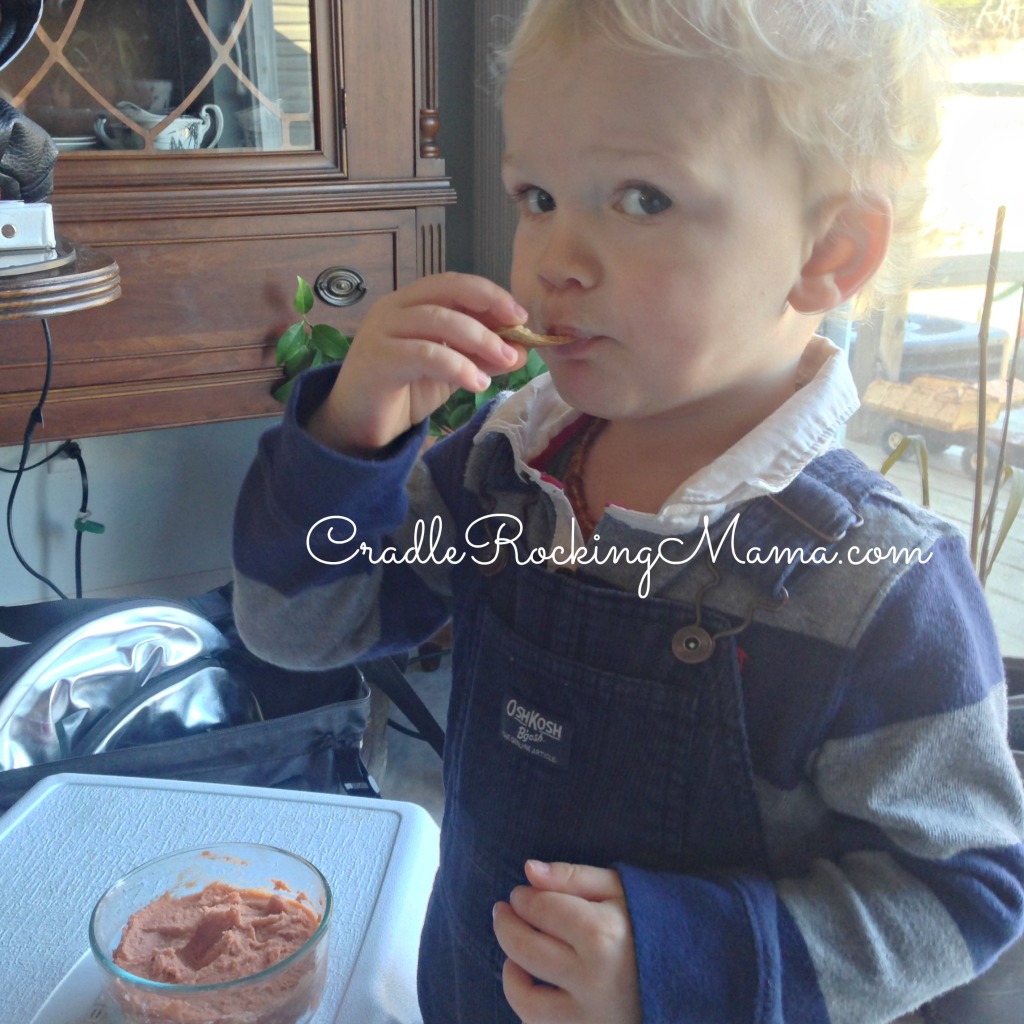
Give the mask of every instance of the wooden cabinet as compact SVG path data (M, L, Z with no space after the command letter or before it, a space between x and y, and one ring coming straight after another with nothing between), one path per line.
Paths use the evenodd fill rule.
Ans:
M372 299L444 265L444 207L455 200L437 145L435 3L425 0L65 0L40 26L39 34L0 78L3 90L56 138L60 149L52 200L58 235L117 259L123 296L108 305L51 319L54 354L52 385L36 440L96 435L273 414L274 345L282 329L297 318L291 306L297 274L313 282L333 268L356 302L338 307L319 299L311 318L352 332ZM0 320L0 445L18 442L42 384L46 354L37 320ZM214 137L198 120L212 105L222 126L216 146L192 149ZM115 33L119 9L130 32L127 40ZM96 117L113 149L94 141ZM83 39L108 54L82 57ZM158 111L146 121L134 111Z

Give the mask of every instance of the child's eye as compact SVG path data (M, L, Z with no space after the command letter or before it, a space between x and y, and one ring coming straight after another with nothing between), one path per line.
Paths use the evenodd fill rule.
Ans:
M518 190L513 197L517 203L521 204L531 214L541 214L551 212L555 207L555 200L549 193L537 187L530 186Z
M658 189L651 186L629 186L623 190L619 205L623 212L631 216L646 217L662 213L673 205L671 199Z

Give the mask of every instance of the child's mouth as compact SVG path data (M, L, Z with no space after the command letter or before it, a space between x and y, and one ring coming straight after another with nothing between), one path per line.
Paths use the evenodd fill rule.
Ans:
M579 354L590 348L597 340L599 336L595 334L586 333L576 328L564 325L553 325L548 328L548 333L565 340L554 351L561 355L569 356Z

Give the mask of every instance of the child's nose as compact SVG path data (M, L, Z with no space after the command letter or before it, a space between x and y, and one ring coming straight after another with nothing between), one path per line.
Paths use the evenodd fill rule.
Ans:
M571 287L592 288L600 278L600 262L597 248L590 239L585 226L566 217L560 218L556 215L552 221L538 256L537 272L542 281L551 288L560 289Z

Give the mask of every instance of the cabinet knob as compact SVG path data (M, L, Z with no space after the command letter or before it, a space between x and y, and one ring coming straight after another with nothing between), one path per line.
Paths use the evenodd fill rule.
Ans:
M317 278L314 285L315 292L323 301L331 305L341 307L353 305L363 298L367 290L367 283L360 273L350 268L338 266L326 269Z

